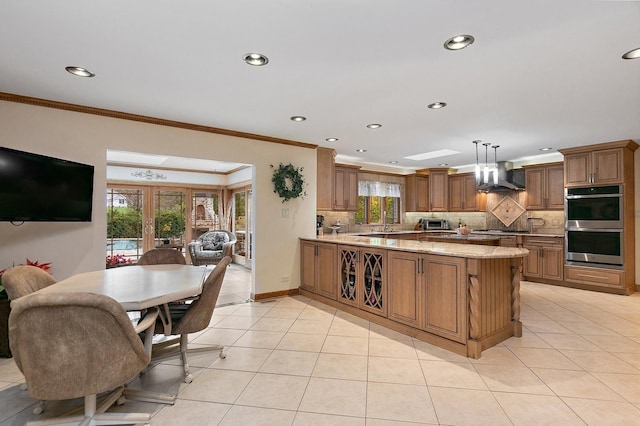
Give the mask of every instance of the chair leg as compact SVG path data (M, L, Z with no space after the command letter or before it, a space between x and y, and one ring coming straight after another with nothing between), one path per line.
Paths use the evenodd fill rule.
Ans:
M188 354L187 356L188 348L188 334L184 333L186 334L181 334L180 339L180 352L183 365L184 377L184 383L191 383L193 380L193 376L189 372Z

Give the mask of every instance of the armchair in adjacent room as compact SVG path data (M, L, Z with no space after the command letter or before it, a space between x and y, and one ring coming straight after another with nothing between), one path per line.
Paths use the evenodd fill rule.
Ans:
M207 232L199 237L196 241L189 243L188 247L192 265L217 265L225 256L232 256L232 249L237 240L234 233L224 230L216 230Z

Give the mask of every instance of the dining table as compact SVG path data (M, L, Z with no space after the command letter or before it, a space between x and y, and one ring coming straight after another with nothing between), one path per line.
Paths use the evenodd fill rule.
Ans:
M38 291L42 293L49 292L89 292L109 296L121 304L125 310L132 311L143 310L197 295L201 293L203 283L212 269L200 266L169 264L160 265L133 265L120 268L115 268L79 273Z

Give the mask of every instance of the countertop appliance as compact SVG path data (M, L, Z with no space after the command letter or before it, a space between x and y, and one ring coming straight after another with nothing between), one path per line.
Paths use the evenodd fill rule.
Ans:
M423 230L444 230L449 229L449 223L446 219L430 218L421 218L418 222L419 227Z
M323 215L317 215L316 218L316 235L323 235L324 219L325 219Z

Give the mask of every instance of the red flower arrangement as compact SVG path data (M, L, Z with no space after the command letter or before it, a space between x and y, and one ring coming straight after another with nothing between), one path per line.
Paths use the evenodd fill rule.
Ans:
M110 255L106 256L106 267L111 267L128 264L132 264L132 260L128 258L121 254L116 254L112 256Z

